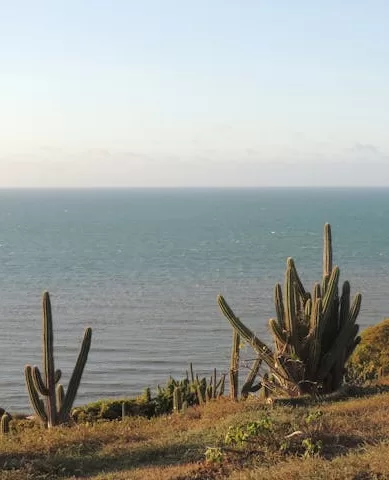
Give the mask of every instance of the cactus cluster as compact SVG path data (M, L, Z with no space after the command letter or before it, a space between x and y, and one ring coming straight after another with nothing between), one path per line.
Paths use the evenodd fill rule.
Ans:
M25 370L25 378L31 404L35 412L44 425L49 428L61 424L68 422L71 410L80 384L81 378L87 359L91 343L92 331L90 327L86 329L77 361L70 379L68 388L65 394L64 387L59 382L61 375L61 370L56 370L54 362L54 349L52 315L51 305L49 293L45 292L43 295L43 359L44 373L43 377L37 366L26 365ZM41 395L45 400L41 399Z
M165 387L158 386L157 395L154 401L156 404L156 414L165 413L172 411L177 412L184 410L189 406L203 404L213 399L218 398L224 394L225 378L225 373L218 378L216 368L209 379L205 377L201 378L194 372L192 362L190 365L190 371L186 373L186 377L181 380L175 380L172 376Z
M197 400L198 404L202 404L214 399L221 397L224 393L225 383L225 374L222 374L218 380L217 376L217 371L214 367L213 373L208 381L206 377L201 378L200 380L198 375L194 376L193 371L192 364L190 364L191 376L191 380L190 384L196 388Z
M288 258L285 279L284 294L280 284L275 284L274 297L277 317L269 320L269 326L274 338L274 352L265 344L248 328L236 316L223 297L219 294L218 303L222 312L242 338L252 345L257 354L257 359L250 375L250 382L245 384L242 393L246 396L262 362L266 364L274 376L270 386L267 379L267 388L281 389L291 395L298 395L304 393L329 393L338 389L342 383L347 360L360 340L358 336L358 326L355 322L361 306L361 294L357 294L352 302L350 298L350 285L348 281L344 281L339 298L339 268L332 265L332 245L331 228L329 224L324 225L323 275L321 283L315 283L312 294L306 291L299 277L293 258Z

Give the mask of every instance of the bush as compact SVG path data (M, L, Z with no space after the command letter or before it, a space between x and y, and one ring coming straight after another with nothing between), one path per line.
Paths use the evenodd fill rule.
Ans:
M349 383L362 384L368 381L376 380L382 372L389 372L389 318L376 325L369 327L361 333L361 341L350 358L347 367L346 379Z
M140 398L132 399L125 398L127 399L111 399L97 401L86 405L82 407L77 407L72 410L72 418L77 422L94 422L104 420L113 420L122 418L122 409L124 403L125 412L126 416L144 416L149 418L155 415L155 406L153 402L148 402L144 399Z

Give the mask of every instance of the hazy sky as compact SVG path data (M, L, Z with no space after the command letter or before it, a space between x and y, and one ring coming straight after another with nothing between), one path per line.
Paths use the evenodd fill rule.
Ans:
M240 186L305 185L389 185L389 2L376 0L110 0L0 0L0 186Z

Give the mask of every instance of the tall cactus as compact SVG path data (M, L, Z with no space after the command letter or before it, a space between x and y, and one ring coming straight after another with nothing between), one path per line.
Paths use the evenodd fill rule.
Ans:
M233 330L233 341L231 354L230 367L230 396L232 400L237 400L238 396L239 370L239 363L240 341L240 336L237 330Z
M92 332L91 328L86 328L77 361L70 379L68 388L65 394L64 388L59 382L61 375L61 370L56 370L54 362L54 349L52 315L50 297L48 292L44 292L43 297L43 362L44 374L43 378L38 366L25 365L25 378L31 404L35 412L45 426L51 428L54 426L65 423L69 420L70 412L76 396L87 359L91 343ZM40 397L44 398L45 402Z
M350 284L345 280L340 299L338 289L340 271L338 267L332 265L332 237L330 224L326 223L324 227L323 271L321 283L316 283L312 294L305 291L292 258L288 258L285 279L284 297L280 283L275 286L274 299L277 316L269 320L269 326L274 338L274 352L262 342L235 316L223 297L218 296L218 302L222 312L237 332L252 345L261 360L265 362L273 374L276 380L275 388L281 387L291 394L312 393L316 392L329 393L339 388L343 380L345 363L360 339L357 335L358 327L355 322L360 310L361 302L361 295L357 293L352 303L350 299Z

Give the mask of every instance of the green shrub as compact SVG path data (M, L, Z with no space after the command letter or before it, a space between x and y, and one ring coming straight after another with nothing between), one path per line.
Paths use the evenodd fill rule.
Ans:
M350 358L347 367L346 380L351 383L360 384L377 379L381 372L389 372L389 318L376 325L369 327L361 333L361 341Z
M242 425L234 426L230 426L225 437L225 444L230 445L242 446L247 442L260 442L263 436L268 436L272 431L273 425L271 419L266 416L265 417L257 421L247 423Z
M147 402L144 398L140 397L139 398L129 399L107 399L94 402L81 407L74 408L72 412L72 418L77 422L94 422L104 420L114 420L122 417L123 405L127 416L144 416L149 418L155 415L155 407L154 402Z

